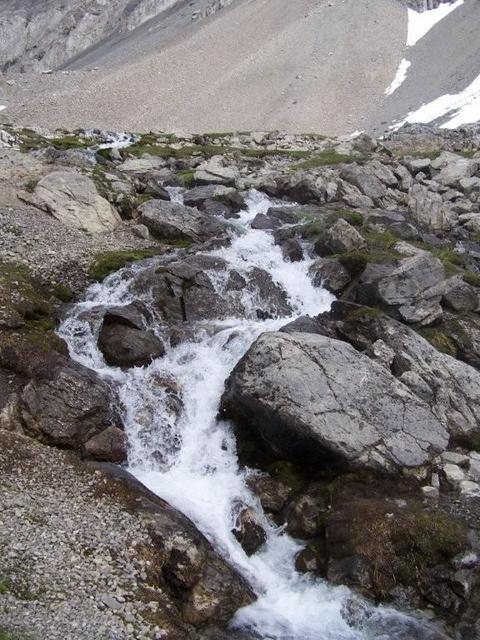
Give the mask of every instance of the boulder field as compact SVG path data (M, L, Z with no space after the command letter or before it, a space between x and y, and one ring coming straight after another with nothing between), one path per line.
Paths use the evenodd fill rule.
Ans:
M22 634L31 619L35 640L45 633L56 597L72 601L67 582L47 582L62 563L79 597L61 619L55 640L72 633L71 619L80 616L91 638L250 638L227 629L235 610L256 600L253 589L187 518L115 466L128 460L129 446L114 374L163 362L171 350L206 334L213 335L233 317L262 322L276 319L279 325L257 337L229 374L219 406L219 419L229 419L248 486L270 521L300 541L295 569L349 587L368 600L424 612L442 627L435 639L478 640L480 607L480 271L480 128L473 126L452 132L414 125L377 141L363 134L351 140L257 132L199 136L131 135L128 146L104 148L107 133L48 134L9 127L0 130L0 249L0 439L2 443L2 487L9 510L0 563L0 629ZM239 219L256 191L271 197L271 207L248 221L252 232L267 236L284 262L306 263L311 284L332 297L329 311L295 318L295 303L261 263L247 270L228 265L228 251L243 232ZM57 328L73 301L83 300L86 286L106 279L128 295L113 304L85 305L77 317L84 323L70 328L78 339L92 339L98 360L111 368L105 377L72 358ZM238 502L232 511L232 532L249 557L259 552L268 538L265 523L254 508ZM172 378L157 372L156 385L166 391L172 416L181 416L185 392ZM46 522L41 552L43 570L35 571L32 521ZM353 603L344 616L368 629L369 609ZM86 550L75 562L63 552L68 535ZM56 494L66 526L47 522ZM18 542L14 533L22 520L31 524ZM27 560L20 579L15 553ZM21 598L28 581L36 598ZM84 582L79 581L77 565L86 573Z

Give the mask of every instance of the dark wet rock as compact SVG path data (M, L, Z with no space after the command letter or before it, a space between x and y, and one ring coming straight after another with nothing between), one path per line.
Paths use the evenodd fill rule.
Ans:
M227 382L222 402L223 413L253 431L268 447L272 454L290 459L304 459L319 467L326 466L374 468L392 472L404 467L416 467L429 461L435 453L445 450L448 442L447 428L431 413L428 404L413 393L390 373L348 345L322 336L304 333L268 333L260 336L235 368Z
M111 426L91 438L85 443L84 447L87 454L98 460L120 464L126 461L127 455L127 438L125 432L117 427Z
M314 262L310 268L309 273L312 278L314 286L319 287L323 287L335 294L340 294L351 281L351 275L343 265L335 259L321 258Z
M99 347L102 352L106 362L111 366L117 366L126 368L133 367L140 367L148 365L155 359L161 357L165 354L165 348L161 340L150 330L141 330L124 325L111 323L104 324L100 331L98 343Z
M42 375L37 376L26 385L22 393L21 402L21 415L27 431L43 442L60 446L78 449L90 439L112 425L111 398L111 390L97 375L90 370L65 358L60 357L55 360L49 360Z
M203 320L214 320L245 315L244 297L245 290L253 296L258 306L258 313L265 317L272 317L288 315L290 308L285 292L274 283L269 273L259 268L253 268L244 277L235 271L230 271L230 275L222 285L218 285L219 280L228 265L222 258L199 254L186 256L182 259L173 259L161 261L138 275L135 282L135 289L142 292L150 291L154 306L162 319L170 327Z
M292 492L291 487L280 479L264 474L252 474L247 477L247 483L249 487L259 499L264 510L271 513L278 513L283 509L286 504L288 499Z
M255 597L250 587L237 571L221 558L211 545L188 518L149 491L126 471L112 465L101 466L101 469L114 479L129 508L141 516L153 543L150 572L152 581L171 595L178 604L184 621L196 627L203 627L208 624L222 625L227 623L237 609L254 601Z
M114 324L123 325L140 330L145 328L147 320L151 320L151 314L143 303L139 301L135 301L127 305L123 306L107 307L104 315L103 322L104 325Z
M302 204L317 203L321 203L326 201L326 190L324 182L321 178L315 176L311 176L302 172L298 172L293 175L280 178L277 182L278 186L278 190L277 195L281 196L285 196L292 201Z
M241 545L247 555L250 556L257 552L265 542L267 537L264 529L261 524L258 516L252 508L240 506L236 515L234 527L232 531L234 535Z
M251 224L251 228L257 230L272 230L276 229L283 224L277 219L268 216L264 214L257 214Z
M145 225L153 235L161 238L175 240L184 239L196 242L204 241L210 238L222 236L226 230L223 222L217 218L209 216L195 208L187 207L177 203L167 202L160 200L150 200L140 207L140 223Z
M303 492L298 496L289 504L287 512L287 531L294 537L305 539L314 538L324 534L326 518L328 512L329 494L328 485L321 483L309 485L307 490Z
M280 245L284 259L293 262L298 262L303 260L304 256L302 247L299 241L293 238L290 238L280 243Z
M245 208L245 199L233 188L220 185L211 184L194 188L184 193L184 205L192 207L197 207L202 210L205 210L205 204L212 201L222 203L232 213L237 213Z

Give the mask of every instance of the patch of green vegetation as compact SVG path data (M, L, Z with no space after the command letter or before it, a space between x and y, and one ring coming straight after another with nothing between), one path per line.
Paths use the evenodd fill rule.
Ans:
M463 149L463 150L456 152L460 155L464 157L469 159L473 158L476 152L474 149Z
M15 640L15 638L8 632L1 628L0 629L0 640Z
M141 157L145 154L165 158L171 158L182 159L197 156L201 156L208 158L218 155L233 154L243 157L250 157L259 158L271 156L283 156L293 158L305 158L312 154L307 151L278 149L274 150L264 149L256 149L235 147L226 145L208 145L200 144L186 145L178 149L167 145L143 144L139 141L128 148L127 152L137 157Z
M194 177L195 172L192 170L182 170L177 173L178 177L180 177L185 187L192 187L196 185Z
M407 153L401 155L402 158L406 158L421 159L427 158L431 160L437 159L441 155L441 150L436 149L436 150L429 149L425 148L426 149L420 149L412 150Z
M369 248L372 252L379 250L392 250L399 240L398 236L389 230L381 232L379 231L370 231L362 230L362 235L366 241Z
M370 569L370 575L376 595L381 599L388 597L391 589L399 583L408 586L418 587L427 577L429 569L444 564L461 552L468 548L467 529L461 522L454 520L451 516L441 512L428 511L420 506L412 506L407 510L397 513L393 518L381 511L377 514L372 510L362 522L354 522L352 527L353 551L367 559Z
M437 328L419 328L418 333L440 352L447 354L453 357L457 357L458 352L456 343L449 335Z
M90 146L95 142L91 139L69 134L48 138L28 128L24 128L17 132L20 141L20 150L26 152L48 147L53 147L58 150L62 150L86 148Z
M57 299L65 303L68 303L75 299L75 294L72 290L68 285L60 284L56 284L53 289L53 293Z
M27 192L32 193L35 189L39 181L38 179L30 179L24 184L24 188Z
M442 262L447 276L452 276L459 273L464 264L464 258L462 255L458 254L452 249L448 247L441 247L439 248L433 248L429 251Z
M337 256L338 261L342 264L351 276L355 277L361 274L365 269L369 261L370 255L366 252L357 251L353 252L345 253Z
M327 220L329 224L334 224L337 220L341 218L345 220L353 226L357 227L361 227L364 222L364 217L359 212L341 209L336 211L329 216Z
M129 263L135 262L158 255L163 251L159 248L154 247L141 250L109 251L98 255L89 270L89 277L94 280L101 282L110 274L122 268Z
M355 322L360 320L363 318L378 318L382 316L381 310L375 307L361 307L363 308L356 309L352 311L347 315L346 320L351 322Z
M472 286L476 287L480 287L480 273L478 273L471 271L467 270L462 274L463 280Z
M330 166L340 164L348 164L357 161L359 162L365 159L363 157L338 153L335 149L327 149L316 154L303 162L293 166L291 170L307 170L325 166Z
M269 465L267 469L271 476L279 480L295 491L300 490L305 483L305 478L304 473L300 467L288 461L277 461Z
M10 587L9 583L2 580L0 580L0 595L2 595L7 593L10 591Z

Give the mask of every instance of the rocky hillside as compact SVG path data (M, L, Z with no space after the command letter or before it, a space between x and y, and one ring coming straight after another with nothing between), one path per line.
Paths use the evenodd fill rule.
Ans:
M379 141L365 135L350 140L272 133L190 136L155 134L125 137L123 148L109 146L107 134L81 131L57 134L3 127L0 152L0 423L2 490L7 508L0 537L0 631L9 637L54 638L233 638L226 626L235 610L260 596L188 519L114 466L127 460L129 448L123 410L114 381L72 358L55 330L73 300L82 299L86 286L126 266L117 283L127 283L134 299L124 306L99 304L81 314L106 365L125 372L163 359L167 351L192 340L199 327L249 313L245 301L253 295L258 320L290 317L292 301L266 270L256 266L247 277L232 269L223 283L227 262L213 250L229 247L239 232L238 221L252 188L273 197L272 207L251 220L251 229L265 232L281 250L285 264L308 262L310 281L336 297L329 312L300 318L259 336L229 375L219 410L234 423L240 461L251 469L246 481L268 520L303 542L296 559L296 569L347 586L367 598L361 606L354 600L342 614L354 630L376 623L368 602L386 602L409 611L426 611L436 630L412 624L409 638L472 640L480 637L480 545L480 129L474 126L452 131L412 125ZM265 545L268 528L255 510L237 506L233 533L249 557ZM163 389L174 426L186 399L174 380L156 375L154 387ZM143 408L144 443L155 441L147 402ZM172 452L162 440L152 458L160 462Z
M57 0L45 3L19 4L4 3L0 9L0 63L6 74L0 85L0 108L2 121L58 128L89 128L181 131L278 130L296 132L322 131L336 136L365 131L376 136L410 118L412 122L436 122L447 125L457 115L461 119L453 126L477 121L479 46L480 7L477 0L451 3L386 0L254 0L194 0L190 2L155 1L101 3L78 0L61 11ZM449 4L451 12L441 9Z
M77 0L67 3L56 0L41 2L33 0L6 0L0 8L0 71L43 71L59 67L107 38L127 33L178 5L190 20L208 16L226 4L225 0L196 0L187 4L178 0L116 0L105 3L98 0Z

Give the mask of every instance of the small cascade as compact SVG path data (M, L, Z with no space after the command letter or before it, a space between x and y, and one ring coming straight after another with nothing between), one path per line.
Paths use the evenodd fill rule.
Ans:
M275 284L285 292L291 312L259 320L257 312L259 301L253 288L242 295L244 314L212 322L197 322L193 338L167 348L165 356L152 362L150 366L125 371L107 366L97 346L97 338L104 306L126 305L139 298L151 309L153 329L162 335L161 321L156 315L149 291L138 293L135 282L152 262L147 261L122 270L90 288L84 301L74 306L62 324L60 334L66 340L72 357L115 384L129 442L129 470L150 489L188 516L223 556L245 576L259 596L256 602L238 612L231 625L251 633L252 637L276 640L346 640L432 638L427 629L418 636L419 621L389 609L372 607L353 595L347 588L330 586L326 581L296 572L294 560L302 545L273 524L262 511L259 501L248 488L246 478L251 471L240 468L236 453L236 443L231 424L216 418L225 380L238 361L262 332L275 330L299 316L317 314L331 307L332 296L324 290L313 286L308 274L312 259L292 263L284 260L271 232L251 229L251 222L258 213L265 213L273 203L266 196L254 191L249 194L247 209L241 213L230 246L211 250L207 255L224 259L226 269L211 275L217 289L224 293L232 269L248 281L252 268L260 268L268 272ZM267 534L267 541L258 552L248 557L233 534L235 507L239 503L255 510ZM181 193L177 190L172 195L181 202Z

